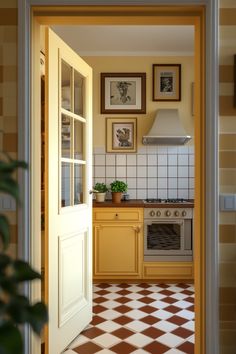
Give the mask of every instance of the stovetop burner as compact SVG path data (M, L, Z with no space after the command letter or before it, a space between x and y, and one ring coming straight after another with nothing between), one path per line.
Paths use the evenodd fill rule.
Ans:
M191 201L181 198L172 198L164 199L156 198L158 199L152 198L147 198L149 199L145 199L144 202L147 203L153 204L154 203L188 203Z

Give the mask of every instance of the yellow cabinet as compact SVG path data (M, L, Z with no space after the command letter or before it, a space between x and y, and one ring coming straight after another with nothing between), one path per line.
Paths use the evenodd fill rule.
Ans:
M94 226L93 224L94 260L94 279L131 279L142 278L143 246L143 209L133 208L94 208L93 214Z

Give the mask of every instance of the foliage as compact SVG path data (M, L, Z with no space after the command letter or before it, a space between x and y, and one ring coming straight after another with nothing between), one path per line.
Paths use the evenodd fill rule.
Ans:
M117 180L116 180L114 181L110 184L111 193L112 192L126 192L128 187L128 186L125 182Z
M108 191L108 186L107 188L106 184L97 182L94 186L93 189L94 187L94 191L101 193L104 193Z
M39 335L48 318L47 310L45 304L41 302L35 304L31 304L26 296L22 295L20 291L20 287L23 282L31 281L35 279L40 279L41 275L32 269L28 263L21 260L13 259L4 252L0 252L0 354L23 354L24 348L22 335L19 326L28 323L32 327L33 331ZM13 177L18 168L28 168L24 161L13 160L8 157L7 161L0 161L0 191L13 197L19 203L19 187L16 181ZM10 242L10 228L8 220L4 215L0 215L0 240L3 251L6 250Z

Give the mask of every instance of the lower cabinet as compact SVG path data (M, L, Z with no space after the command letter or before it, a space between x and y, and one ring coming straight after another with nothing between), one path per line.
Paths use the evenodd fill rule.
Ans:
M138 210L135 207L135 210L122 208L107 208L104 210L98 208L94 212L93 236L94 262L93 266L94 272L94 279L138 279L142 278L143 248L143 225L142 221L143 217L143 213L142 209Z
M146 279L153 279L174 280L193 280L194 276L193 271L193 262L144 262L143 265L143 278Z

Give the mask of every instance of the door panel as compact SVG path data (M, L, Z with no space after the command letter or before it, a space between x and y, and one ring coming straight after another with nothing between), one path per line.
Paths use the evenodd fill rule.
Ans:
M91 321L92 315L92 272L91 268L92 252L92 198L88 192L92 187L92 176L91 172L92 160L92 70L77 54L49 29L46 32L46 150L47 157L46 182L46 209L47 261L46 278L48 290L46 296L49 309L49 322L47 335L46 352L50 354L58 354L63 352L67 347Z

